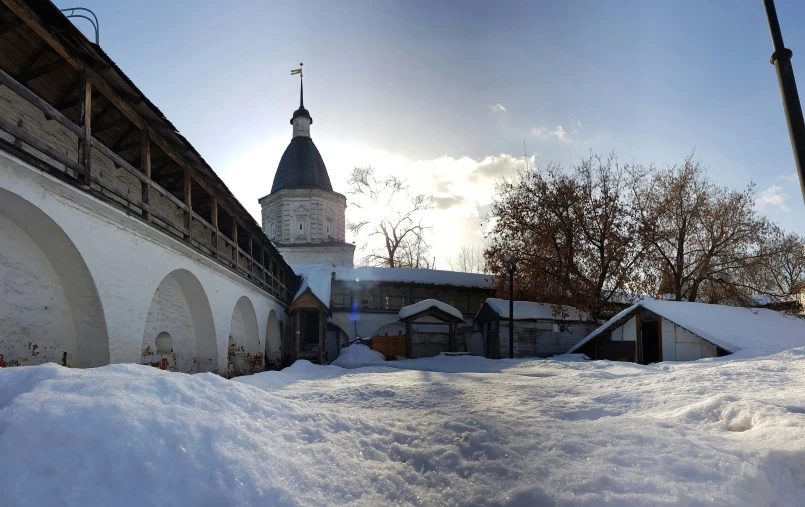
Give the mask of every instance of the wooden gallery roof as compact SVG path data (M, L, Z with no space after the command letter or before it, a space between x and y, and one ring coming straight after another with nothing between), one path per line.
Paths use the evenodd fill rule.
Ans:
M49 0L0 0L0 76L5 84L16 81L75 124L82 125L81 105L87 101L86 95L90 95L91 145L128 170L143 167L143 138L150 142L150 176L160 192L167 191L181 204L184 197L191 201L191 210L210 222L214 207L216 218L221 212L222 218L215 224L225 236L238 240L233 224L255 242L255 248L262 248L288 276L289 282L297 277L257 223L193 146L99 46L91 42Z

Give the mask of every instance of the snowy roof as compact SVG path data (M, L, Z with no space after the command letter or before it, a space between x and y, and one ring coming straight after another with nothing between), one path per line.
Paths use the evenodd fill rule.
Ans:
M302 277L300 287L293 299L294 302L309 289L325 306L329 308L331 299L331 288L332 274L334 269L332 265L311 264L307 265L296 265L292 266L296 274Z
M548 320L581 321L592 320L589 314L570 306L557 305L542 303L523 301L514 301L514 320ZM494 312L504 319L509 319L509 301L505 299L493 298L488 298L485 302Z
M756 350L768 353L774 353L805 345L805 319L780 313L769 309L747 308L700 303L653 300L649 299L637 303L619 313L570 349L571 353L594 338L622 324L624 320L641 308L645 309L732 353L742 350Z
M355 280L364 281L411 283L490 289L494 288L495 278L491 275L428 269L391 268L375 267L361 267L357 268L335 267L335 279L339 281L351 281Z
M326 264L298 264L292 266L296 274L302 277L301 285L293 300L297 299L308 289L329 308L333 273L336 281L362 281L410 283L474 288L493 289L495 281L492 275L424 269L368 267L351 268L345 267L336 267Z
M461 322L464 322L462 313L457 309L443 302L433 299L428 299L403 307L399 311L398 315L401 320L432 308L436 308L456 318Z

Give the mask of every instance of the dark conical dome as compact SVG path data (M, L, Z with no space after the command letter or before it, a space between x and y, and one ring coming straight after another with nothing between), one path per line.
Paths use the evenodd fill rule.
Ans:
M310 137L299 136L294 137L282 156L274 178L271 193L287 188L318 189L333 191L329 177L323 160L318 150Z

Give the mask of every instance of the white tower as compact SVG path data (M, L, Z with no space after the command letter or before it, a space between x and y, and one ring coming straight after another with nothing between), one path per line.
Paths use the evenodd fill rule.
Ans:
M293 127L292 139L280 160L270 193L259 200L262 208L262 223L264 231L277 247L289 264L326 264L352 267L355 245L345 242L345 219L346 199L344 195L334 192L323 160L310 135L310 127L313 122L309 112L304 108L302 83L300 78L300 107L294 112L290 122Z

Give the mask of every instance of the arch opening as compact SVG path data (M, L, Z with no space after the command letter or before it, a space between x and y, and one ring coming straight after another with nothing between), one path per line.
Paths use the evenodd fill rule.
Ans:
M205 292L195 275L183 269L170 272L160 283L155 291L147 314L142 346L142 363L166 370L190 373L201 372L214 372L218 370L218 360L212 311Z
M272 309L269 313L266 329L265 346L265 356L266 368L277 369L281 366L282 354L282 334L280 322L275 311Z
M260 350L260 346L256 314L251 300L243 295L237 302L233 311L230 325L229 340L227 350L227 369L230 376L244 375L262 371L264 362L263 352Z
M75 367L93 367L107 364L111 360L105 318L95 282L84 260L73 242L59 225L37 206L16 194L0 187L0 299L3 303L0 307L0 366L32 365L54 362Z

